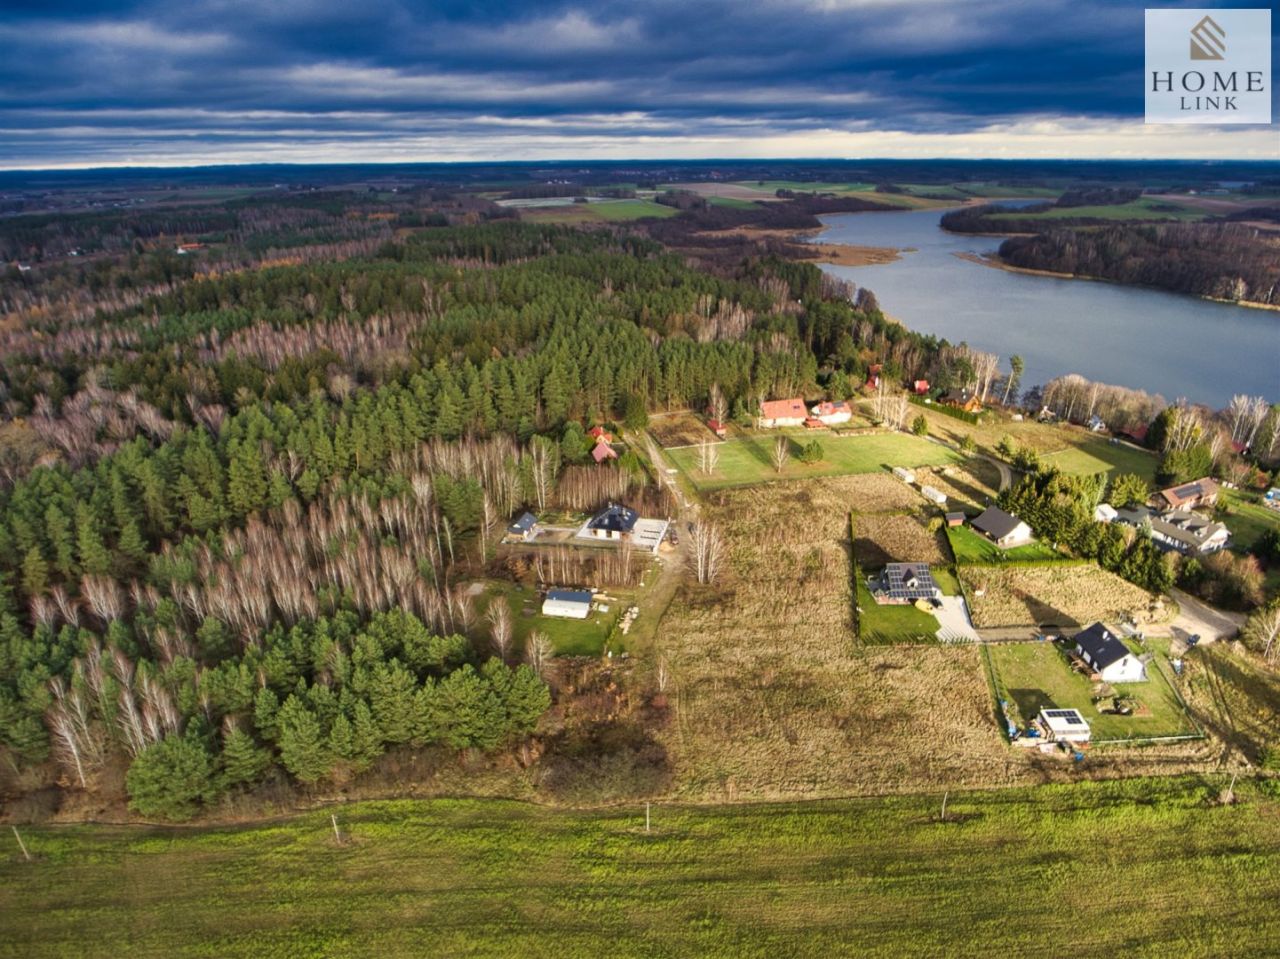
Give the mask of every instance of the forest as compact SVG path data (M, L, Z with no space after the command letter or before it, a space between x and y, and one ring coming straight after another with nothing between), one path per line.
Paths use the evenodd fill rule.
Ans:
M1280 241L1249 225L1217 223L1175 223L1145 224L1128 223L1079 229L1055 229L1025 237L1011 237L1001 244L998 257L1011 266L1074 274L1231 301L1275 305L1280 304Z

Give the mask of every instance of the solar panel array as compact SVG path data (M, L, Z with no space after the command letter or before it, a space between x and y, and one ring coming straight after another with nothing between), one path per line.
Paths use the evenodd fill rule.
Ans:
M1045 716L1051 718L1059 719L1070 725L1086 725L1083 719L1077 710L1071 709L1050 709L1044 711Z

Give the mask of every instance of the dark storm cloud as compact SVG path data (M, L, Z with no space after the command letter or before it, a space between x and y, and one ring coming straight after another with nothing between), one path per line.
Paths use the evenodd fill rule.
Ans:
M8 0L0 27L0 165L135 160L211 154L238 156L287 147L386 140L388 148L466 154L469 144L579 141L593 149L609 139L647 138L676 145L688 138L774 137L813 131L963 132L1026 118L1141 116L1142 3L1100 0L994 3L965 0L823 0L766 3L688 2L561 4L446 2L428 6L391 0L281 0L277 2L111 3Z

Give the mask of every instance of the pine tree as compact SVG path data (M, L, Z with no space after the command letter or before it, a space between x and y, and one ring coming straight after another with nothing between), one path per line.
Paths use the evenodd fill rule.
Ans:
M361 771L369 767L383 752L383 743L377 723L367 702L358 699L354 711L352 756L350 758L354 769Z
M104 575L111 570L111 557L104 542L95 517L91 508L87 503L79 502L76 508L76 540L79 563L82 569L87 573L95 575Z
M203 742L191 733L182 736L173 734L147 747L133 760L126 777L130 807L143 816L182 820L192 818L199 804L216 798L218 791L214 775L214 762Z
M300 782L311 785L327 775L331 765L331 757L319 722L315 715L299 697L291 694L280 708L278 716L280 753L282 764Z
M25 594L29 597L34 597L43 594L48 582L48 565L38 547L33 546L29 549L24 557L22 567L22 587Z
M246 785L257 781L265 772L271 763L270 753L258 746L250 735L236 727L231 727L224 735L220 762L222 781L227 786Z
M228 503L234 513L244 515L262 509L267 500L268 481L261 455L256 446L248 442L240 442L232 451L229 468L228 489Z

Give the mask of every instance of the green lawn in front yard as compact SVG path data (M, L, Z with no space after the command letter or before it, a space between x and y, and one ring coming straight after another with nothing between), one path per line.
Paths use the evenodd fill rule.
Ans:
M1064 652L1052 641L992 645L988 649L995 673L998 696L1015 706L1024 726L1036 716L1041 708L1073 708L1078 710L1091 727L1093 741L1137 739L1196 734L1197 729L1187 717L1173 690L1156 664L1168 670L1161 653L1147 666L1148 680L1142 683L1115 685L1115 694L1131 697L1140 705L1130 717L1099 712L1094 704L1095 686L1087 677L1071 668ZM1109 696L1100 704L1109 707L1112 700ZM1130 648L1139 653L1139 647L1130 643Z
M935 616L918 609L913 605L882 605L876 603L867 586L864 573L857 584L856 599L859 608L858 627L859 639L865 645L888 645L918 643L935 641L939 625Z
M1135 448L1123 443L1114 443L1102 437L1081 438L1076 444L1059 451L1042 455L1042 460L1045 464L1055 466L1066 474L1086 474L1107 473L1113 475L1124 473L1135 473L1150 482L1154 481L1157 459L1153 453Z
M957 564L996 564L1012 561L1055 561L1069 558L1039 541L1015 547L1003 549L968 527L946 528L946 533Z
M698 448L669 449L666 454L700 490L747 485L778 480L791 480L827 476L881 472L896 466L914 467L933 466L962 462L964 458L950 449L906 433L883 433L839 435L828 432L785 432L792 444L792 455L781 473L774 469L771 459L777 435L782 432L755 431L717 445L720 455L716 470L708 477L698 467ZM822 444L825 459L813 464L802 464L795 455L801 445L815 439Z

